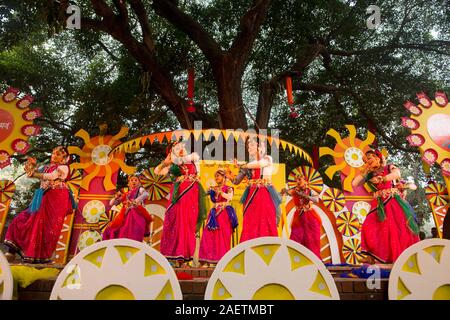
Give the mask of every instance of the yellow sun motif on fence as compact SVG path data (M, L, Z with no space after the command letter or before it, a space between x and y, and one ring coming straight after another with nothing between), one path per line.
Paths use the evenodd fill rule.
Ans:
M67 264L58 277L53 288L50 299L55 300L167 300L180 300L182 296L180 287L174 271L167 260L158 252L147 245L133 240L125 239L116 239L101 242L91 246L78 254Z
M388 294L390 300L450 300L450 241L442 239L428 239L419 242L406 249L395 262L390 274Z
M228 252L218 263L208 283L205 294L205 299L222 300L228 299L233 300L296 300L339 299L338 291L331 275L320 260L310 251L303 246L292 240L274 237L263 237L241 243Z
M343 189L350 192L353 192L352 181L356 174L356 169L360 168L364 163L363 158L364 153L370 149L369 145L374 142L375 136L369 131L365 140L356 139L356 128L352 125L345 125L349 132L349 136L343 139L336 130L330 129L327 134L335 139L337 143L335 146L334 150L327 147L321 147L319 150L320 157L327 155L333 156L335 164L329 167L325 172L325 173L331 180L335 173L339 171L345 175L346 177L343 184Z
M111 153L111 150L116 146L120 144L120 139L126 136L128 132L127 127L122 127L119 133L114 136L99 136L91 138L89 134L85 130L81 130L76 133L75 136L82 138L84 142L84 145L82 149L74 146L69 146L69 153L79 155L80 159L79 163L74 163L71 167L75 169L83 169L86 174L82 179L81 188L88 190L91 180L96 177L103 177L103 185L106 191L114 190L116 186L112 181L113 174L119 170L119 168L127 174L133 174L136 168L126 165L124 161L125 155L124 153Z

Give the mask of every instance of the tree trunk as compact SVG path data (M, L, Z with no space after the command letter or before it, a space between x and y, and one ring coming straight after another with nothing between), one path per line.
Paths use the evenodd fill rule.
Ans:
M241 129L246 130L248 127L245 109L243 103L241 83L242 76L238 67L236 69L235 60L227 54L218 62L219 65L213 68L218 91L219 113L221 125L223 129Z

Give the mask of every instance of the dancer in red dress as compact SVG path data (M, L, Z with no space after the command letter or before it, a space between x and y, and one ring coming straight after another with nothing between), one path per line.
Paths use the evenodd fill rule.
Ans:
M209 190L209 194L214 206L210 211L207 220L207 224L204 229L201 240L199 258L200 262L207 263L217 263L230 249L232 233L234 229L238 226L238 222L235 210L230 204L234 192L232 187L226 185L226 174L224 170L218 170L215 174L215 178L217 185Z
M229 177L233 184L239 184L246 176L248 179L248 185L241 199L243 206L243 226L240 239L241 242L260 237L271 236L278 237L278 232L277 227L280 217L281 212L279 207L281 203L281 198L272 185L271 179L273 170L272 158L266 154L266 149L264 144L260 144L255 140L248 140L248 150L251 161L243 165L238 165L236 160L233 162L240 167L238 175L234 178L228 173Z
M366 217L361 230L361 242L363 253L367 254L367 258L362 262L367 262L372 263L376 260L383 263L393 263L404 250L415 243L419 241L419 228L414 218L414 214L406 200L402 199L400 190L396 187L395 182L401 179L400 170L393 165L387 164L381 152L377 150L369 150L363 158L365 164L362 168L360 174L354 178L353 186L357 186L367 182L374 193L374 199L371 204L371 210Z
M142 242L145 235L149 233L149 225L152 220L151 216L146 209L142 205L145 199L149 197L149 193L142 187L138 176L133 175L128 177L128 183L129 191L123 194L119 191L115 196L115 198L110 201L110 205L118 205L119 203L123 203L123 207L119 213L111 223L105 230L103 234L103 240L122 238L126 238Z
M296 178L297 185L293 188L288 190L283 189L281 193L282 195L287 193L293 198L296 208L292 221L290 239L303 245L310 250L321 260L320 249L320 238L321 220L318 214L312 207L312 203L317 203L319 198L315 192L308 188L308 182L302 174L298 174Z
M7 231L4 243L8 246L9 250L7 256L10 260L14 259L15 253L18 253L25 262L34 263L46 263L50 262L57 245L65 217L72 212L76 205L74 201L71 193L65 182L69 173L68 160L68 153L66 148L59 146L53 150L51 157L51 164L45 166L42 172L36 172L35 159L30 158L25 168L28 176L40 179L41 183L40 188L35 193L31 205L13 219Z
M199 265L198 258L200 241L199 236L201 227L206 215L206 209L204 203L204 198L205 194L199 182L198 167L199 155L196 153L187 154L184 143L176 141L168 150L168 154L165 160L155 168L155 173L161 175L169 174L174 182L171 189L169 203L165 213L163 228L160 246L160 252L169 259L175 260L177 266L184 264L189 260L194 259L194 264Z

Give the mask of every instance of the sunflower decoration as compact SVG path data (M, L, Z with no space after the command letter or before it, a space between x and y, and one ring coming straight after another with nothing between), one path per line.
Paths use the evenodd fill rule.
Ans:
M80 156L80 162L72 164L72 168L77 169L83 169L85 173L82 179L80 187L86 190L90 189L89 188L90 183L94 177L103 177L103 186L107 192L113 190L117 187L112 181L112 176L120 169L127 174L133 174L136 168L126 165L124 161L126 154L117 152L111 153L114 147L120 144L120 139L126 136L128 132L128 128L122 127L119 133L113 136L107 135L101 135L91 138L89 134L84 130L80 130L74 135L84 140L84 145L82 149L74 146L69 146L69 153Z
M349 132L349 136L343 139L336 130L331 129L326 133L337 141L334 150L327 147L320 147L319 152L320 157L327 155L333 156L335 164L329 167L325 172L325 173L331 180L335 173L339 171L345 176L343 183L343 189L346 191L353 192L352 181L356 174L357 169L363 166L363 157L366 151L370 149L369 145L373 143L376 137L369 131L365 140L361 140L356 137L356 128L352 125L345 125Z
M419 104L417 105L410 101L405 101L404 106L411 114L409 117L402 117L402 126L410 130L411 134L407 138L410 145L419 148L422 155L422 159L429 167L435 163L441 166L442 173L446 179L450 179L450 108L446 94L441 91L435 92L435 100L431 100L424 92L417 93Z
M30 146L28 142L29 137L39 135L41 128L33 123L33 121L41 116L41 111L37 108L30 109L30 106L34 99L32 96L28 95L19 98L20 93L18 89L10 87L3 94L0 100L0 143L1 147L0 152L0 169L4 168L10 165L10 156L15 153L24 154L27 152Z
M50 299L55 300L182 300L181 288L175 273L169 262L160 253L143 243L128 239L114 239L94 244L76 255L65 267L60 273L53 287Z
M390 300L450 300L450 241L442 239L426 239L415 244L406 249L396 260L390 273L388 293Z
M97 231L91 230L87 230L80 235L77 246L80 251L81 251L90 246L98 242L102 241L102 237Z
M12 198L15 192L16 188L14 182L9 180L0 180L0 203L5 203Z
M308 249L296 242L288 239L273 237L263 237L246 241L231 249L218 263L208 282L205 294L205 300L271 300L275 299L288 300L339 300L339 294L332 276L323 263Z
M155 174L153 166L143 171L143 172L139 177L143 187L149 192L149 197L150 201L155 201L163 199L169 192L172 182L168 175L164 176Z
M312 167L308 166L301 166L292 170L288 177L288 184L289 188L295 187L297 183L295 178L299 175L303 175L308 183L309 188L310 188L319 194L322 192L323 186L323 180L319 172Z

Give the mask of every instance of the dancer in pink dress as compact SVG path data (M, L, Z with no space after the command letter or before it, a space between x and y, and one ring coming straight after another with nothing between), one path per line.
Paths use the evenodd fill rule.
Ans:
M149 197L149 193L142 187L139 178L135 174L128 177L128 183L129 191L123 194L119 191L115 196L115 198L110 201L110 205L118 205L119 203L123 203L123 207L119 213L105 230L103 234L103 240L122 238L126 238L142 242L145 235L149 233L149 226L152 220L151 216L143 205L144 200Z
M288 190L283 189L281 193L282 195L287 193L293 198L296 208L292 221L290 239L303 245L310 250L321 260L320 249L320 238L321 220L317 212L312 207L312 203L317 203L319 198L317 194L309 188L307 181L301 173L296 176L297 185L293 188Z
M231 239L234 229L238 226L238 222L235 210L230 204L233 197L233 188L226 185L226 174L224 170L218 170L215 174L215 180L218 186L210 188L209 194L214 206L210 211L207 220L207 224L204 229L201 240L199 258L200 262L207 263L217 263L230 249Z
M243 165L238 165L236 160L233 162L240 167L238 175L234 178L228 173L229 177L233 184L239 184L246 176L248 180L248 185L241 199L243 206L243 226L240 239L241 242L260 237L270 236L277 237L278 233L277 227L280 217L281 212L279 207L281 203L281 198L272 185L271 179L273 170L272 158L266 154L266 149L264 144L260 144L254 139L248 140L248 150L251 161Z
M414 218L414 214L410 205L401 196L401 191L396 186L395 182L401 178L399 169L390 164L386 164L384 157L379 150L369 150L363 158L365 164L362 168L360 174L354 178L353 187L367 182L374 193L374 199L371 204L371 210L366 217L361 230L361 244L363 251L367 256L362 262L374 263L376 259L380 263L393 263L404 250L415 243L419 241L419 228Z
M206 215L205 200L204 198L205 194L199 182L199 174L198 165L199 157L197 153L187 154L184 143L176 141L168 150L168 154L165 160L155 168L155 173L161 175L169 174L174 182L171 189L169 203L165 213L163 228L160 246L160 252L167 258L175 261L177 266L183 264L192 259L198 264L199 245L200 245L199 233Z
M13 260L17 252L24 262L33 263L50 263L57 244L66 215L71 214L76 205L71 193L65 182L69 172L69 168L67 164L69 157L68 151L65 147L59 146L52 151L50 164L43 167L42 172L37 172L35 164L35 159L30 158L25 168L29 177L37 178L41 180L40 188L36 190L31 205L26 209L15 217L8 228L4 243L8 246L9 250L7 257L9 260Z

